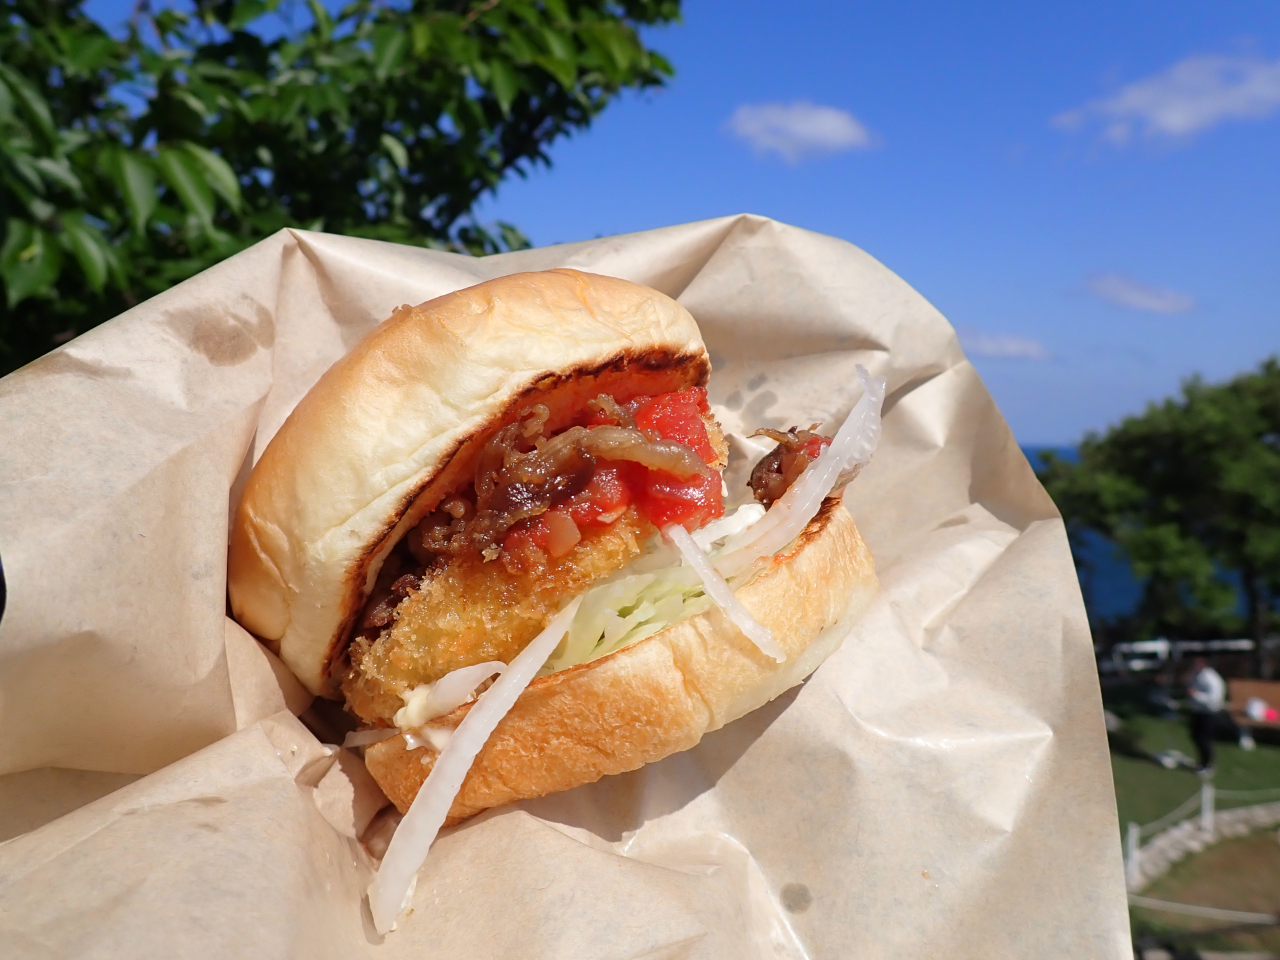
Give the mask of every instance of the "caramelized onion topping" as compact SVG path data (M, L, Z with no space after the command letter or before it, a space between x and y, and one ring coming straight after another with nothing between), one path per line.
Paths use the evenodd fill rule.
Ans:
M479 456L474 479L474 502L461 495L452 497L425 519L408 536L408 549L424 565L441 556L456 556L474 547L488 560L498 557L505 533L518 522L545 514L552 505L568 500L584 490L595 472L597 460L629 461L682 478L710 475L711 469L693 451L677 442L649 438L635 428L632 415L611 397L603 394L588 403L590 409L604 412L624 425L574 426L548 439L544 434L550 411L543 405L534 406L524 418L506 426L487 442Z
M393 620L396 607L409 593L420 584L421 575L413 573L402 573L403 565L399 555L392 553L384 563L369 599L366 604L360 627L365 630L380 628L389 625Z
M711 476L711 468L688 447L673 441L649 438L633 427L598 426L584 430L579 442L581 447L600 459L635 462L650 468L667 472L681 479L688 479L694 476Z
M410 591L417 588L427 567L476 550L486 561L501 557L519 565L520 558L504 555L503 540L509 530L521 521L545 515L554 506L573 501L591 482L600 460L632 462L686 480L695 476L712 476L713 470L693 450L679 443L641 433L631 412L609 395L601 394L587 404L588 410L605 415L616 424L573 426L549 438L545 433L551 411L543 404L534 405L518 420L502 428L481 448L471 486L446 498L434 512L423 518L386 560L358 624L361 633L371 637L394 621L396 608ZM547 548L552 557L565 555L578 541L582 534L567 513L547 516L550 538ZM615 516L600 516L608 523L621 515L621 508Z
M812 424L807 430L794 427L785 432L764 428L759 429L750 436L765 436L778 442L778 446L761 460L752 471L749 484L757 501L769 506L782 497L809 464L817 458L823 447L830 443L832 439L815 432L820 424ZM838 491L857 475L862 464L857 464L839 475L832 492Z
M601 413L617 421L619 426L628 427L635 427L635 420L633 415L624 407L616 402L614 398L608 395L602 394L587 403L587 408L593 412Z

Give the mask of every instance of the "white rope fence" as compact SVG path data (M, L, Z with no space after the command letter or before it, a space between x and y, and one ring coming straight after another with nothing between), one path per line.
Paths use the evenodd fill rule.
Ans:
M1211 791L1213 786L1205 784L1199 792L1193 795L1168 814L1148 824L1140 826L1135 823L1129 823L1129 829L1131 834L1136 827L1138 837L1144 838L1160 832L1166 828L1187 818L1200 808L1205 792L1205 786Z
M1237 911L1166 901L1129 894L1128 901L1131 905L1162 912L1241 923L1270 925L1277 923L1278 917L1269 914Z
M1238 791L1217 789L1216 794L1218 798L1227 800L1236 799L1250 801L1261 801L1273 799L1280 800L1280 787L1246 791Z
M1280 787L1255 790L1221 790L1206 780L1197 792L1167 814L1145 825L1130 821L1127 825L1124 847L1126 885L1131 890L1138 889L1182 855L1204 846L1223 835L1237 835L1250 829L1269 826L1280 821L1280 803L1267 803L1268 800L1280 801ZM1158 846L1176 848L1159 851L1158 864L1145 862ZM1255 804L1240 809L1231 809L1228 815L1220 810L1220 801L1235 808L1243 804ZM1219 827L1224 815L1229 821L1229 833L1222 833ZM1156 841L1144 846L1144 839L1161 834ZM1198 826L1190 823L1198 815ZM1156 873L1145 867L1159 867Z

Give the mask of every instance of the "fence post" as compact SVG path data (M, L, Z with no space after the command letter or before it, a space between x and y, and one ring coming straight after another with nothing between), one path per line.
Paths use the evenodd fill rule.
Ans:
M1127 886L1131 889L1136 889L1140 879L1140 825L1134 822L1129 822L1127 826L1125 857L1125 873Z
M1215 800L1215 791L1214 784L1210 781L1205 781L1201 786L1201 801L1200 822L1201 830L1207 834L1212 835L1214 828Z

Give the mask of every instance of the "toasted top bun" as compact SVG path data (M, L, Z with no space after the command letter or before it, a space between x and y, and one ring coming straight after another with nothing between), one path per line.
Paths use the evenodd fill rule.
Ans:
M402 306L324 374L275 435L249 477L232 526L227 583L233 615L241 624L268 643L313 693L333 695L335 687L330 671L390 549L447 495L469 480L482 447L493 434L539 402L550 407L549 430L566 425L590 398L608 392L621 401L705 383L711 368L694 318L670 297L630 282L566 269L504 276L413 307Z
M757 620L770 628L788 656L781 664L764 654L717 608L673 625L652 636L599 659L533 680L495 729L471 767L448 815L454 823L489 807L572 788L607 775L630 771L697 744L703 735L754 710L804 679L841 644L852 620L865 608L878 587L871 555L841 500L830 497L785 555L778 556L734 594ZM368 770L400 811L406 811L438 757L430 745L409 749L402 735L371 745L364 754ZM455 729L471 708L469 702L429 726Z

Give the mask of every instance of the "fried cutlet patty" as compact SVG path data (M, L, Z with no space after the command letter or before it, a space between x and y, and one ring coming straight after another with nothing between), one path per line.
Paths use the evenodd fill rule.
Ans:
M567 554L517 567L471 553L450 563L427 571L419 587L412 590L398 606L393 624L375 638L358 638L350 647L350 668L342 688L350 709L365 722L388 721L403 705L402 695L417 684L431 683L457 668L488 661L509 662L546 624L567 599L584 591L593 581L619 569L640 554L643 545L657 530L630 505L621 517L605 528L589 531Z

